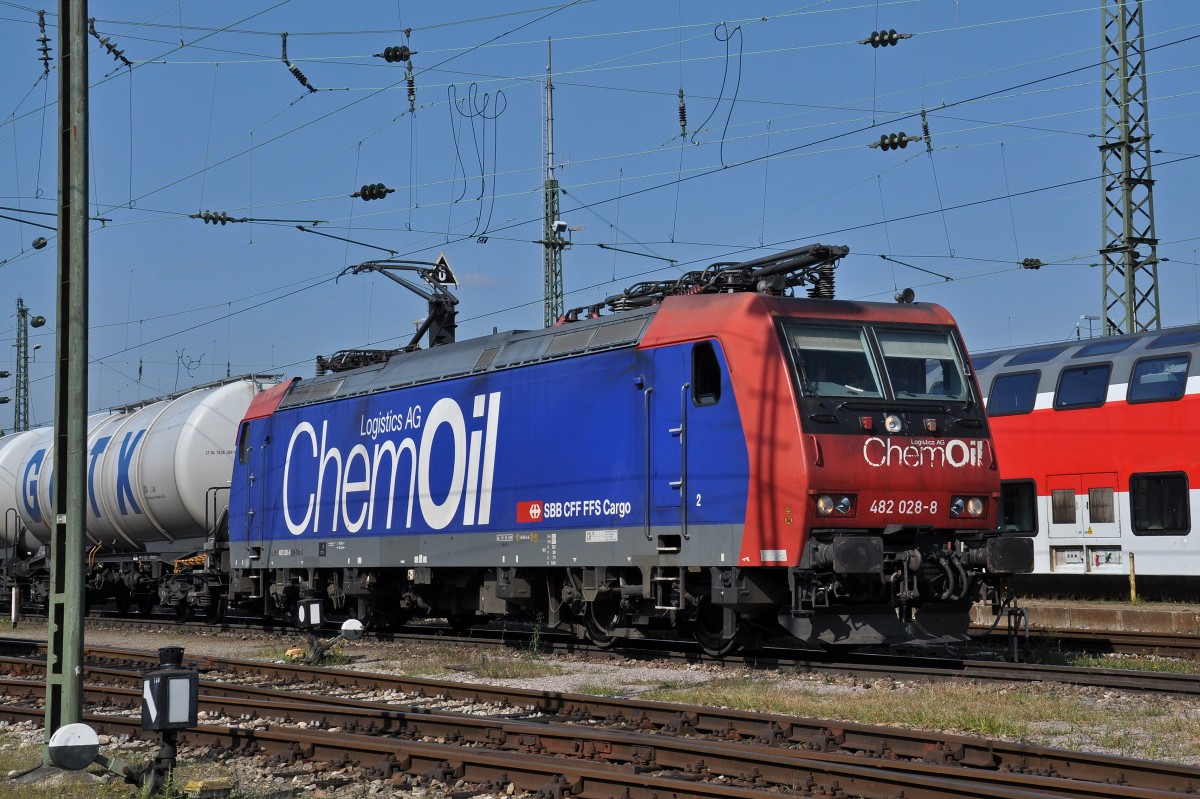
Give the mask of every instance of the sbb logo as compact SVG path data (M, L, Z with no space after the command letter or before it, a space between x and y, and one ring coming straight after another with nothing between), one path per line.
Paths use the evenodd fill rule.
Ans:
M543 502L538 501L532 502L519 502L517 506L517 519L518 523L534 523L543 521L544 516L543 511Z

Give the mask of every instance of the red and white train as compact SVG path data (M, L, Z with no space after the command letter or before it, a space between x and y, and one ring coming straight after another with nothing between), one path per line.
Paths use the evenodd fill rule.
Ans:
M1036 584L1063 591L1127 590L1130 574L1139 579L1138 588L1189 589L1184 579L1195 575L1200 541L1192 540L1200 479L1200 362L1200 325L1153 332L1034 346L974 355L973 365L986 402L1002 477L1001 530L1034 538Z

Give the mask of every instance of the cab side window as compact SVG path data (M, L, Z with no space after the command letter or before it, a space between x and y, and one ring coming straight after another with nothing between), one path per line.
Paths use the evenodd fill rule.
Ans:
M714 405L719 402L721 393L721 369L712 341L705 341L695 344L692 350L692 394L693 404L697 406Z

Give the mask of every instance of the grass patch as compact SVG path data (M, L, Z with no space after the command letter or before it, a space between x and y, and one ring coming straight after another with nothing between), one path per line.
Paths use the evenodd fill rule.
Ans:
M448 668L447 664L462 662L465 656L475 650L465 649L461 646L452 644L432 644L406 646L402 657L385 658L381 662L387 664L388 668L402 675L420 677L443 678L453 674L454 670Z
M573 692L576 693L600 697L614 697L621 696L625 693L620 686L603 683L583 683L576 686Z
M1200 664L1193 660L1173 658L1143 657L1101 656L1080 654L1066 657L1067 665L1082 667L1168 673L1194 674L1200 671Z
M95 766L84 772L63 772L44 782L28 784L3 779L8 772L29 770L41 762L43 748L41 743L26 743L24 738L15 734L0 732L0 799L126 799L142 797L142 793L116 776L104 775L101 767ZM205 779L226 778L236 786L238 782L236 776L220 763L204 758L191 758L183 756L171 780L171 786L180 789L193 779ZM147 748L144 754L140 754L103 747L102 754L119 757L135 765L142 765L153 757L153 748ZM258 799L266 795L262 792L235 787L231 799Z
M564 673L563 669L550 663L527 657L509 658L496 658L481 654L478 658L463 669L480 676L492 679L521 679L560 675Z
M889 680L865 686L832 689L818 681L778 683L772 680L737 678L717 680L703 685L659 688L641 695L645 698L673 702L705 704L789 715L943 731L1076 749L1098 746L1126 756L1186 762L1200 758L1200 719L1184 717L1186 701L1166 697L1101 697L1082 691L1066 691L1053 686L1002 686L958 681L908 687L900 694Z
M1052 634L1036 638L1025 657L1031 663L1062 666L1189 674L1200 673L1200 662L1194 659L1133 655L1098 655L1062 649L1060 643Z

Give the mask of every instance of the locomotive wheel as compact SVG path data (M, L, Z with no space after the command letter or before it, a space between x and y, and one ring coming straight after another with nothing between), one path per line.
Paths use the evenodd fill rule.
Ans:
M213 596L211 602L206 609L205 616L206 622L210 624L220 624L224 622L227 613L228 605L227 597L221 596Z
M457 635L466 635L471 629L476 622L477 618L474 613L452 613L447 616L447 622L453 632Z
M605 649L612 647L616 641L616 637L612 631L619 618L619 602L598 599L586 604L583 614L584 627L590 642L598 648Z
M743 621L739 615L736 620L733 634L727 636L724 623L725 609L713 605L706 599L702 599L690 626L693 637L705 653L713 657L721 657L736 651L742 644Z
M174 615L176 623L185 623L192 618L194 610L193 606L185 600L182 600L173 606Z

